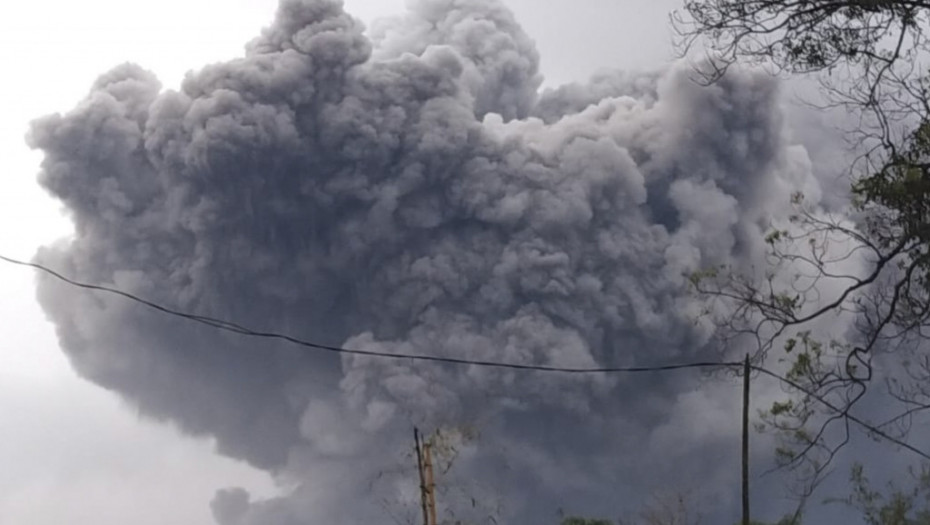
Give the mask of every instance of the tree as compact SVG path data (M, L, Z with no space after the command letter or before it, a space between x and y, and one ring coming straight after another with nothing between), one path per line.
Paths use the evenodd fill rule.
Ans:
M910 472L913 481L912 486L906 489L899 488L893 483L888 483L889 494L884 494L872 488L863 467L857 463L851 470L850 480L853 486L853 492L845 499L827 500L844 504L860 512L868 525L930 525L930 472L925 465L918 470Z
M753 344L756 369L776 376L788 385L792 395L763 412L763 428L776 429L783 440L776 453L781 464L802 474L801 498L807 497L826 473L834 455L849 441L851 426L863 426L871 436L903 443L914 417L930 408L930 356L926 342L930 320L930 74L920 63L930 50L926 32L930 27L930 0L689 0L673 17L684 50L704 44L711 68L702 70L705 80L712 83L739 61L767 65L784 73L814 73L826 89L825 106L840 106L860 116L857 127L849 132L862 153L852 165L851 206L838 216L808 204L800 193L794 199L795 212L788 224L776 224L766 240L769 249L766 267L745 271L724 267L699 271L691 277L695 290L712 300L708 312L716 316L724 343ZM883 395L899 404L896 412L879 421L869 422L854 410L869 395ZM830 333L829 325L850 327L840 333ZM924 452L908 444L902 445L930 460ZM783 368L779 375L761 365ZM779 363L770 362L774 351Z
M619 520L617 525L698 525L703 521L701 502L692 492L677 492L673 491L654 495L639 511L635 519L631 520Z
M437 517L439 525L460 525L486 523L498 523L503 509L501 497L456 470L460 454L464 449L477 443L480 438L480 431L476 426L467 424L441 426L422 438L422 442L430 447L432 467L435 483L434 489L439 502ZM416 451L411 447L405 447L396 464L379 472L368 487L371 492L385 495L379 496L379 504L396 525L414 525L423 521ZM406 486L409 490L398 493L397 486Z
M616 521L600 518L589 518L578 516L565 516L559 525L697 525L701 522L702 516L697 502L690 493L680 492L669 492L654 496L638 510L632 518L621 518ZM561 511L560 515L564 516Z
M700 37L709 37L710 51L720 64L727 65L749 58L759 62L769 62L790 72L807 72L820 71L839 65L857 65L868 68L877 63L881 65L900 59L910 59L927 44L920 22L924 21L930 2L923 0L687 0L683 10L675 13L673 18L686 46L692 44ZM890 39L893 43L890 50L883 42Z
M708 53L710 69L703 71L707 80L712 81L723 75L730 66L740 61L767 65L786 73L830 73L821 79L831 96L829 101L873 117L873 126L865 135L878 139L878 144L888 147L907 136L907 124L902 129L895 126L900 120L925 121L927 116L927 73L918 67L920 56L930 50L927 32L930 15L930 0L687 0L683 9L673 14L673 23L680 36L679 46L686 52L697 45L703 45Z
M585 518L579 517L566 517L561 521L561 525L614 525L610 520L604 519Z

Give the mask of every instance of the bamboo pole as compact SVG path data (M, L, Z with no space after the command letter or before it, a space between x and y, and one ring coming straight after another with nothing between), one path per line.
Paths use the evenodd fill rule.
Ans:
M429 515L431 521L429 525L438 525L435 498L435 484L431 450L431 444L428 442L424 444L424 468L426 476L426 492Z
M429 519L426 484L423 457L421 450L421 443L418 429L414 426L415 450L416 450L417 466L420 483L420 494L424 525L431 525Z

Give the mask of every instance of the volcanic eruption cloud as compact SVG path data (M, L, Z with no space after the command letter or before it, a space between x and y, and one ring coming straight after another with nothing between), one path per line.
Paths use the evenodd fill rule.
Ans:
M41 250L36 259L77 279L116 287L170 307L345 348L567 367L651 365L720 357L685 275L722 262L746 268L758 260L769 223L789 213L791 192L801 188L816 201L819 187L804 148L790 142L776 80L760 74L734 71L712 86L699 85L687 64L648 74L602 73L588 83L543 90L535 45L499 0L417 0L406 14L365 29L334 0L282 0L273 23L246 47L245 56L189 73L179 90L164 90L153 74L136 65L123 64L99 77L86 99L69 113L36 120L28 141L45 154L39 180L63 204L75 226L74 236ZM440 507L445 516L492 515L499 523L555 522L558 507L595 512L644 495L670 481L707 488L735 481L739 400L732 385L703 380L695 370L658 375L567 375L332 354L269 340L237 336L153 311L117 297L87 293L46 278L39 281L39 296L76 371L145 413L193 435L214 438L218 452L265 470L282 482L282 495L263 501L238 488L221 488L210 505L220 525L285 525L311 523L389 523L391 514L416 510L417 472L409 464L413 428L477 429L478 437L460 443Z

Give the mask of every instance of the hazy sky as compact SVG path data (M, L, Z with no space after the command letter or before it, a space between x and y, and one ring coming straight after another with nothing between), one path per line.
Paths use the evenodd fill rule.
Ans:
M5 333L0 343L0 414L4 414L0 445L0 524L55 525L65 523L96 525L136 524L206 525L212 522L207 504L217 487L243 486L259 496L274 494L275 488L265 474L212 453L210 442L181 436L169 426L141 420L109 393L76 378L57 346L54 332L35 302L31 271L0 264L0 311ZM121 62L134 61L155 72L166 86L175 86L188 70L241 54L242 47L271 17L276 6L273 0L164 0L156 3L119 0L50 0L42 2L7 2L0 9L0 60L6 72L0 87L0 112L5 122L0 128L0 253L23 259L32 258L36 248L68 233L68 222L34 182L40 156L26 147L23 138L31 118L73 107L100 73ZM525 29L537 42L547 86L584 79L599 68L654 67L670 58L667 13L676 3L665 0L508 0ZM347 10L366 21L404 9L402 0L347 0Z

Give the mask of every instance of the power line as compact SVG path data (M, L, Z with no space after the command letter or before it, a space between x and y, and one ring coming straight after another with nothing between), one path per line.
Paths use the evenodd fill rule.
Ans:
M502 362L429 355L425 354L391 353L357 349L352 349L316 343L283 333L256 330L240 324L212 317L193 314L168 307L115 288L76 281L39 263L27 262L0 255L0 260L16 265L34 268L75 287L116 295L143 305L167 315L182 318L221 330L251 337L281 340L300 346L333 353L370 356L384 358L435 362L458 365L466 365L534 371L582 374L607 373L634 373L657 372L697 368L722 368L740 366L742 362L720 362L706 361L653 366L575 368Z
M12 264L36 269L72 286L119 296L168 315L185 319L224 331L251 337L282 340L299 346L333 353L359 355L393 359L404 359L452 364L546 372L583 374L606 373L635 373L658 372L698 368L729 368L742 366L744 362L716 362L706 361L653 366L575 368L513 363L438 356L422 354L390 353L346 348L316 343L281 333L255 330L240 324L212 317L193 314L167 307L115 288L76 281L41 264L14 259L0 254L0 260ZM903 441L894 437L805 388L796 382L760 366L751 364L750 368L773 378L792 387L816 400L831 410L884 439L929 460L930 455Z
M842 417L844 417L876 435L886 440L910 451L920 456L925 459L930 460L930 455L911 445L901 440L890 435L886 432L854 415L850 413L848 409L842 409L821 396L806 388L794 381L762 367L750 364L750 368L764 374L769 376L794 388L822 404Z

